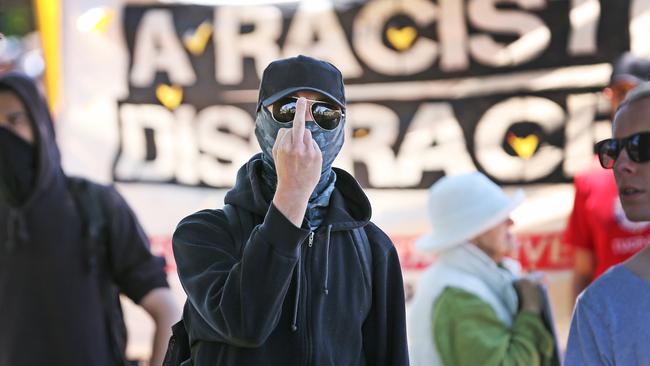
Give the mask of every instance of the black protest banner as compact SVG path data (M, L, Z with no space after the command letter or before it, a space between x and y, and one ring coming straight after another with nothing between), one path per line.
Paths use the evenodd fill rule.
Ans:
M122 14L123 29L129 54L128 97L119 102L120 145L113 172L116 181L172 183L193 186L227 187L233 184L237 169L258 149L254 133L255 103L262 69L272 60L303 53L330 61L343 71L347 87L347 142L336 164L350 170L365 187L409 189L427 187L443 175L479 169L502 184L564 183L590 162L593 144L605 130L609 112L599 91L608 83L612 60L625 51L646 52L643 36L648 28L643 2L583 0L489 0L389 0L333 2L319 1L249 7L159 6L127 6Z

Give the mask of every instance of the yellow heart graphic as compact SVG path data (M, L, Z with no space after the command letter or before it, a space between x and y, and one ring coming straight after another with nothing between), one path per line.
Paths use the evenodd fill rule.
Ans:
M76 27L80 32L89 33L106 34L114 15L114 11L105 7L96 7L88 10L81 14L76 20Z
M179 86L170 86L166 84L159 84L156 89L156 96L163 106L171 110L175 109L181 104L183 97L183 89Z
M196 56L197 56L203 53L210 38L213 32L213 26L209 22L205 21L198 26L194 31L189 31L184 35L183 40L185 46L189 52Z
M539 144L539 136L532 134L522 138L517 136L513 133L509 133L507 139L508 142L513 149L517 154L520 157L527 160L531 158L534 154Z
M411 26L407 26L400 29L391 26L387 30L386 35L388 40L391 44L396 50L401 51L405 50L411 47L417 36L417 30Z
M360 129L356 129L353 133L353 137L356 138L363 138L369 135L369 130L365 128L358 128Z
M94 27L96 32L104 34L107 33L109 25L112 20L114 15L112 11L110 10L106 10L102 16L97 22Z

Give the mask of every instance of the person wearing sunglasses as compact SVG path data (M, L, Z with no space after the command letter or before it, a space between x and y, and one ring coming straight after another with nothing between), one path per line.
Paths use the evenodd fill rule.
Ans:
M594 167L575 176L574 181L575 194L574 203L562 240L575 249L573 276L573 296L574 300L590 283L601 275L610 267L624 261L644 247L644 238L650 236L650 225L646 222L632 222L625 217L617 192L616 184L611 170L602 170L594 159ZM614 63L609 85L603 90L603 94L610 103L612 116L629 91L650 77L650 61L628 53L624 53ZM570 307L574 306L573 300Z
M223 208L206 210L190 215L180 222L173 237L173 247L180 279L188 298L183 319L192 347L191 362L196 365L409 365L406 340L404 291L398 255L389 238L370 221L371 209L369 201L357 182L349 173L331 166L344 143L346 107L342 74L333 64L304 56L273 61L265 69L261 81L256 112L255 133L262 151L240 168L235 185L225 196Z
M592 284L579 296L572 319L565 361L565 365L650 365L650 348L646 345L650 337L650 270L650 248L646 247L621 264L614 266ZM613 123L613 137L597 144L598 157L603 168L613 170L623 209L628 219L634 222L650 221L650 83L644 83L631 92L616 113ZM643 245L650 243L650 236L645 236Z

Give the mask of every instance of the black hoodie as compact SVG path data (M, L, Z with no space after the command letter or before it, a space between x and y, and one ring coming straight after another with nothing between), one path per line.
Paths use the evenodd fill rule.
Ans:
M114 365L116 361L112 358L102 301L97 280L87 269L83 243L81 221L67 187L67 179L60 166L60 155L56 145L52 121L45 102L30 79L20 74L6 74L0 77L0 86L12 90L23 103L33 124L36 154L36 174L33 188L24 201L18 204L9 191L0 188L0 366L27 365L63 365L67 366ZM163 263L148 252L147 240L133 213L115 189L105 186L104 203L108 217L108 264L111 276L119 289L137 303L153 288L166 286Z
M398 256L389 238L369 220L371 212L368 200L354 178L342 170L335 169L337 179L324 222L313 234L307 229L297 228L270 203L272 197L265 197L260 176L262 163L258 155L240 169L235 186L225 197L225 203L233 205L239 217L251 217L254 225L246 243L236 243L223 210L203 210L181 221L173 237L174 252L181 282L188 296L184 316L193 347L193 365L408 365L405 325L405 305L402 279ZM354 228L362 228L369 239L372 267L369 279L359 252L364 246L354 239Z

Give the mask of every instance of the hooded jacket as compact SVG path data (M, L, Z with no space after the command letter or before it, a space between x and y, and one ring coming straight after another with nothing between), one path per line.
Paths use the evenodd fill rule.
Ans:
M36 170L34 186L25 201L17 206L7 190L0 188L0 366L27 365L45 365L86 366L116 365L108 335L104 310L97 277L88 270L83 240L81 220L67 185L67 179L60 165L60 154L55 142L54 128L45 102L30 79L20 74L7 74L0 77L0 85L13 91L23 103L32 122L36 155ZM167 286L162 262L150 254L146 238L133 213L114 188L104 187L103 205L107 216L108 255L103 259L116 286L137 304L152 288Z
M342 170L334 169L337 175L336 186L322 225L313 232L293 225L271 203L272 197L265 197L261 185L262 159L257 155L239 170L235 187L226 194L225 203L232 205L240 217L249 216L254 227L244 228L243 242L237 242L223 210L203 210L187 217L179 223L173 239L174 252L181 282L188 296L183 316L192 343L193 365L408 365L405 324L405 308L403 286L398 256L389 238L369 220L371 213L369 201L354 178ZM371 271L364 271L362 245L353 233L358 227L365 231L371 252Z

